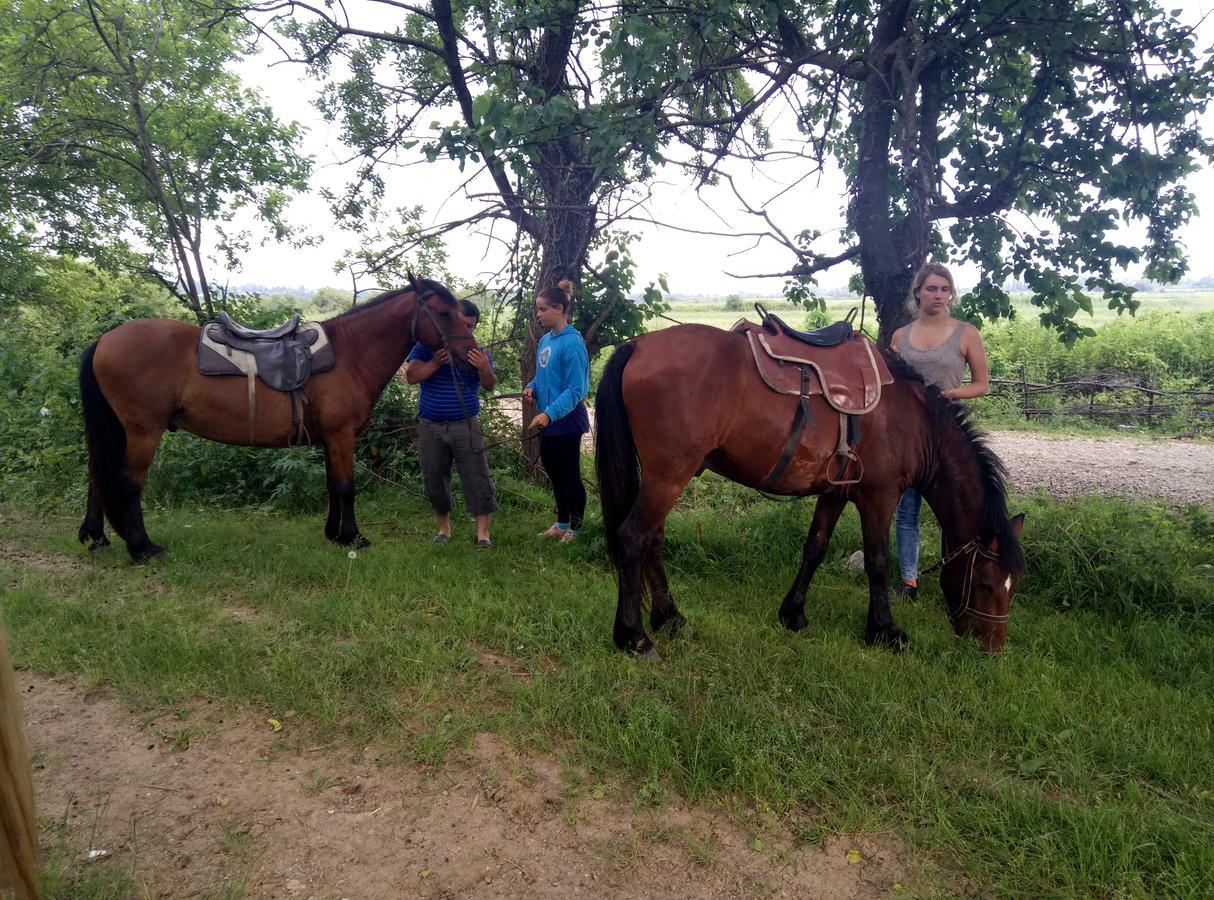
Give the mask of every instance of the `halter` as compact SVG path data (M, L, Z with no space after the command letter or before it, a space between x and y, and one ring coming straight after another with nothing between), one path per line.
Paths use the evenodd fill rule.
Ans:
M1010 613L999 615L991 614L972 608L970 602L974 567L979 556L998 562L999 556L983 547L978 538L974 538L947 554L934 564L923 571L922 576L943 568L955 559L969 553L969 561L963 586L963 605L961 611L954 613L951 607L947 608L947 613L951 622L955 622L966 614L994 623L1005 623L1009 621Z

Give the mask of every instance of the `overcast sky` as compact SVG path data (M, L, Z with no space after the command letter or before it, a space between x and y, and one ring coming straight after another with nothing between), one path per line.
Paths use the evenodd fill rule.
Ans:
M341 144L340 126L326 124L311 105L316 88L299 65L273 64L276 51L269 51L241 66L241 78L264 94L281 119L298 121L306 127L304 150L316 160L311 193L293 201L289 218L323 239L319 245L300 249L269 243L246 254L243 269L230 275L232 285L254 283L275 287L350 287L350 276L333 270L352 239L331 226L332 217L318 190L323 186L339 191L351 173L343 163L351 152ZM643 237L634 249L640 286L665 273L673 293L721 295L739 291L779 295L784 279L734 278L729 275L785 271L793 262L789 253L770 241L705 236L634 222L626 226ZM696 194L680 171L660 172L645 213L658 221L706 231L741 232L760 230L729 191L723 188ZM390 205L422 205L428 225L456 218L475 209L458 188L467 177L452 162L439 161L386 170ZM833 172L804 181L772 203L768 210L788 234L812 227L828 235L839 230L846 205L846 190L841 176ZM1181 234L1191 256L1191 277L1214 275L1214 256L1207 249L1214 234L1214 172L1205 166L1188 181L1202 213ZM471 282L496 271L502 262L487 238L469 233L453 233L446 238L452 273ZM736 165L732 171L753 205L768 200L804 174L805 163L797 162L758 177ZM1184 21L1196 22L1214 7L1214 0L1174 0L1166 7L1183 10ZM821 288L842 287L854 270L844 264L820 276ZM1214 22L1206 20L1199 31L1202 49L1214 43ZM792 147L800 142L794 132L777 124L773 134ZM1205 116L1206 134L1214 134L1214 114ZM828 253L833 245L823 242L821 250Z

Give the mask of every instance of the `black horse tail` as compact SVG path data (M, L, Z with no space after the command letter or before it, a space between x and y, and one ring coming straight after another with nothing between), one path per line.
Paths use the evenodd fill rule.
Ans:
M608 554L612 560L618 562L620 555L619 528L633 507L640 490L640 475L638 455L622 393L622 378L624 369L635 350L635 343L629 342L619 347L608 361L597 389L595 405L595 454L598 483Z
M127 439L125 429L102 392L93 370L93 361L97 346L95 341L83 354L79 380L89 460L90 479L98 489L105 514L117 532L125 537L126 533L128 501L126 497L126 461ZM81 541L87 540L82 530Z

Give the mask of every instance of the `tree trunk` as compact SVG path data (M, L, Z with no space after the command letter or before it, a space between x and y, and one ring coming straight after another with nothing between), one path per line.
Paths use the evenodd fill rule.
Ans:
M913 260L905 258L905 243L895 231L890 186L894 177L890 156L896 101L894 96L896 44L903 36L910 11L910 0L894 0L883 3L868 54L857 160L856 194L851 206L850 217L860 243L860 264L866 293L875 299L880 329L877 343L887 347L894 331L906 321L905 301L913 276ZM913 84L903 88L914 91Z
M581 283L581 271L594 231L596 214L594 208L583 202L552 203L553 209L541 220L539 238L541 261L538 281L525 303L530 304L534 294L541 290L555 286L562 278L573 282L575 302ZM533 314L527 313L528 326L525 344L520 355L520 374L524 387L535 376L537 345L544 332ZM533 473L538 465L538 440L526 440L531 434L528 425L539 409L524 400L522 411L523 445L528 475Z

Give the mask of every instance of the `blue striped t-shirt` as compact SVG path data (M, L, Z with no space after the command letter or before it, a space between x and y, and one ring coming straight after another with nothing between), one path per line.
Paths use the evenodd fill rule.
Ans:
M473 368L443 365L429 378L420 382L419 417L432 421L455 421L479 414L480 405L479 393L480 387L479 373ZM406 358L406 362L417 360L425 362L433 358L433 351L417 342ZM453 370L459 377L458 393L455 377Z

